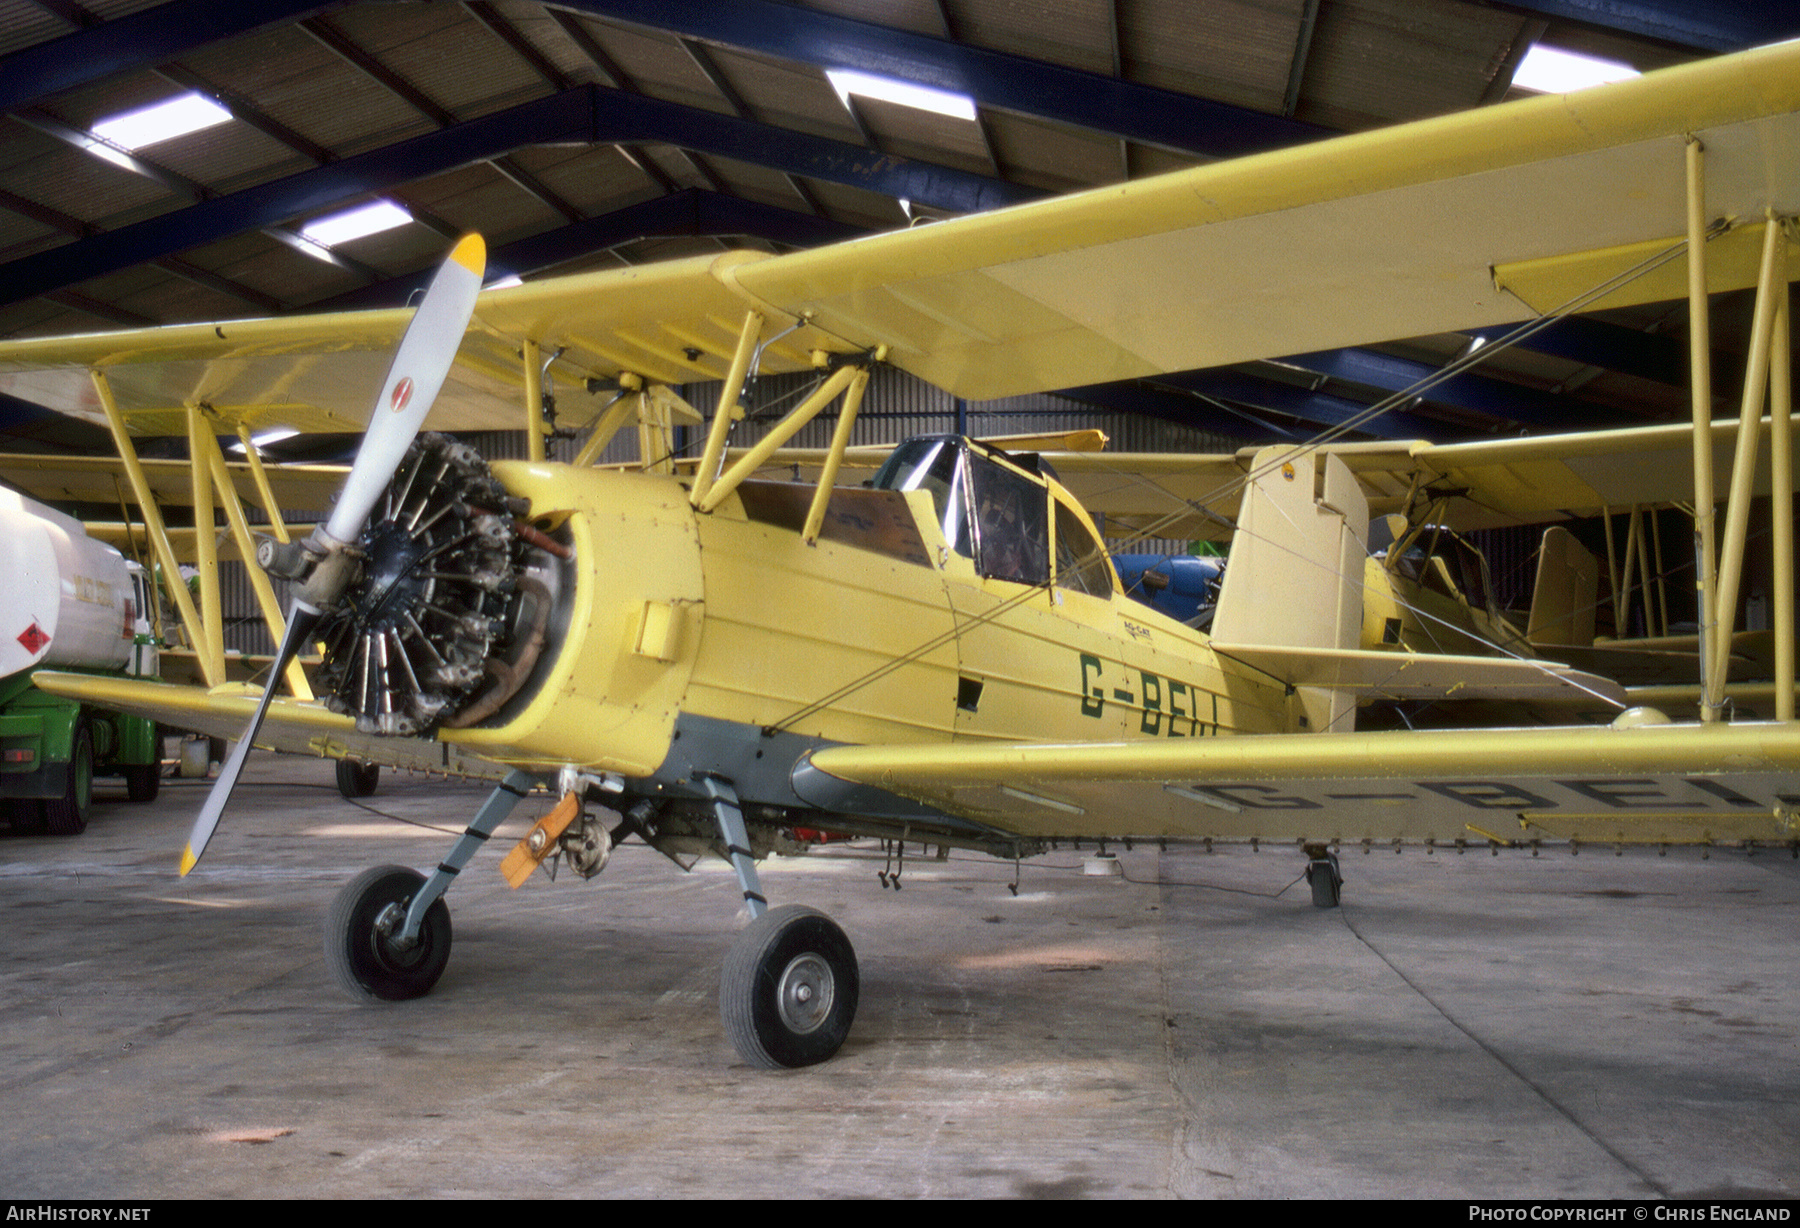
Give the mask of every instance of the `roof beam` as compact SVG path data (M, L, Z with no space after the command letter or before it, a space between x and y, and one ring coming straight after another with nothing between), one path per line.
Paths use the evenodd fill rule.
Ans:
M370 192L388 189L533 144L580 142L606 144L659 141L726 157L748 157L775 169L911 200L953 213L976 212L1041 196L1034 190L934 164L883 155L850 144L600 87L584 86L181 209L0 265L0 304L16 302L249 230L277 227L294 218Z
M1255 111L1036 60L766 0L736 0L731 4L694 4L671 0L564 0L553 7L824 67L850 67L909 78L970 94L985 106L1044 118L1182 152L1222 158L1330 135L1328 130ZM32 47L0 60L0 112L122 72L152 67L204 45L276 24L301 22L342 5L311 0L173 0L167 3Z
M554 7L800 62L896 75L973 95L982 105L1070 124L1182 152L1221 158L1328 136L1328 130L1255 111L1027 58L764 0L736 0L731 4L690 4L672 0L563 0ZM20 51L0 62L0 112L125 71L150 67L207 44L276 24L302 21L340 5L316 0L176 0Z
M821 67L854 68L968 94L984 106L1057 121L1162 148L1209 157L1230 157L1329 136L1330 130L1257 111L1001 52L767 0L735 0L729 4L686 3L681 0L556 0L552 5L598 18L670 32L684 37Z
M1246 438L1245 426L1281 432L1281 428L1248 414L1240 415L1235 405L1282 415L1316 429L1340 426L1368 410L1366 403L1259 378L1238 370L1216 369L1165 374L1147 379L1061 390L1060 395L1116 409L1138 412ZM1362 422L1352 429L1361 434L1390 439L1440 439L1453 431L1447 424L1400 411L1389 411Z
M1559 21L1567 21L1648 38L1679 46L1715 52L1733 51L1800 36L1800 15L1791 4L1769 4L1767 0L1709 0L1704 5L1685 0L1504 0L1504 7Z
M1644 420L1618 411L1483 376L1462 373L1419 394L1432 403L1530 426L1566 429L1595 425L1642 425ZM1279 364L1392 393L1404 393L1422 381L1440 375L1443 368L1371 350L1351 348L1290 356L1279 360Z
M1288 144L1325 134L1323 130L1277 117L1100 75L765 0L735 0L731 5L683 3L679 0L559 0L555 7L802 62L895 74L969 93L984 105L1060 121L1182 151L1218 157ZM345 0L173 0L0 58L0 113L123 72L154 66L202 46L274 25L301 21L342 6ZM1735 50L1800 35L1800 13L1762 0L1718 0L1701 7L1675 0L1507 0L1510 9L1711 51Z
M1539 330L1518 345L1522 348L1684 389L1688 388L1688 349L1685 341L1581 316L1569 316ZM1488 345L1502 341L1517 328L1516 324L1466 330L1464 335ZM1715 369L1723 375L1729 361L1715 357Z
M98 81L115 74L150 67L215 41L235 37L271 25L293 22L342 5L342 0L179 0L125 16L14 53L0 61L0 112L9 111L35 100Z
M868 233L857 227L808 214L698 189L688 189L490 249L486 271L491 278L511 274L529 276L639 239L676 236L747 235L790 246L812 247ZM307 305L307 310L349 310L401 305L430 278L435 266Z
M302 30L345 62L444 129L456 125L456 117L399 74L362 49L324 18L314 17L299 23ZM469 3L463 7L529 64L552 89L563 92L573 83L549 65L488 4ZM510 158L502 157L492 160L493 168L517 187L569 221L579 220L581 213Z

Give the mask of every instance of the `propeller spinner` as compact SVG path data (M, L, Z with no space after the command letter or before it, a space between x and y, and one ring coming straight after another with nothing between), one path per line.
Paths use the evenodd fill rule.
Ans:
M435 275L400 343L373 410L361 448L330 518L297 547L277 553L283 573L304 581L298 591L267 684L250 723L228 757L192 829L179 865L184 877L199 860L215 830L285 668L343 593L356 564L347 547L359 537L370 513L399 466L443 384L468 325L485 271L486 249L481 235L472 234L461 239Z

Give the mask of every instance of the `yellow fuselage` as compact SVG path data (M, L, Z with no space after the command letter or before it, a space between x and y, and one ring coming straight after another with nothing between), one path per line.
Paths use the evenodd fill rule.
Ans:
M1200 737L1291 729L1290 703L1281 685L1211 653L1205 636L1119 595L1102 597L1054 585L1036 587L981 577L971 559L949 548L925 492L857 491L846 532L808 545L796 530L764 512L753 520L737 493L709 515L693 511L684 482L665 476L517 462L493 466L505 486L530 500L533 520L566 531L574 549L574 581L563 642L529 702L502 725L445 731L440 736L486 756L529 766L572 765L634 777L652 777L664 763L683 714L830 743L900 744L982 739L1080 742ZM873 501L893 523L869 529L857 518Z

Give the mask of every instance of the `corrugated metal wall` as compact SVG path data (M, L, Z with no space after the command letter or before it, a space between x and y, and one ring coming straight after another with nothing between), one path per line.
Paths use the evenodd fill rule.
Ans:
M979 436L1097 428L1107 433L1111 451L1201 452L1235 450L1244 441L1152 418L1105 410L1052 393L965 404L966 433ZM877 368L864 397L852 439L852 445L894 443L913 435L954 432L957 428L957 403L949 394L893 368ZM733 431L732 446L745 446L758 440L776 420L820 381L809 372L761 379L745 399L752 407L752 417ZM792 442L800 447L825 447L837 421L835 411L806 425ZM717 405L721 384L688 385L682 393L694 407L709 415Z

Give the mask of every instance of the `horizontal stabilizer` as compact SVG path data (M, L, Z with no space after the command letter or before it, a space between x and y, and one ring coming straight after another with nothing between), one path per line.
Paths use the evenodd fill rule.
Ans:
M1352 649L1286 649L1225 644L1214 640L1214 651L1277 677L1289 685L1324 687L1352 691L1365 698L1550 700L1588 697L1623 707L1626 702L1625 689L1608 679L1551 662L1498 657L1458 656Z

